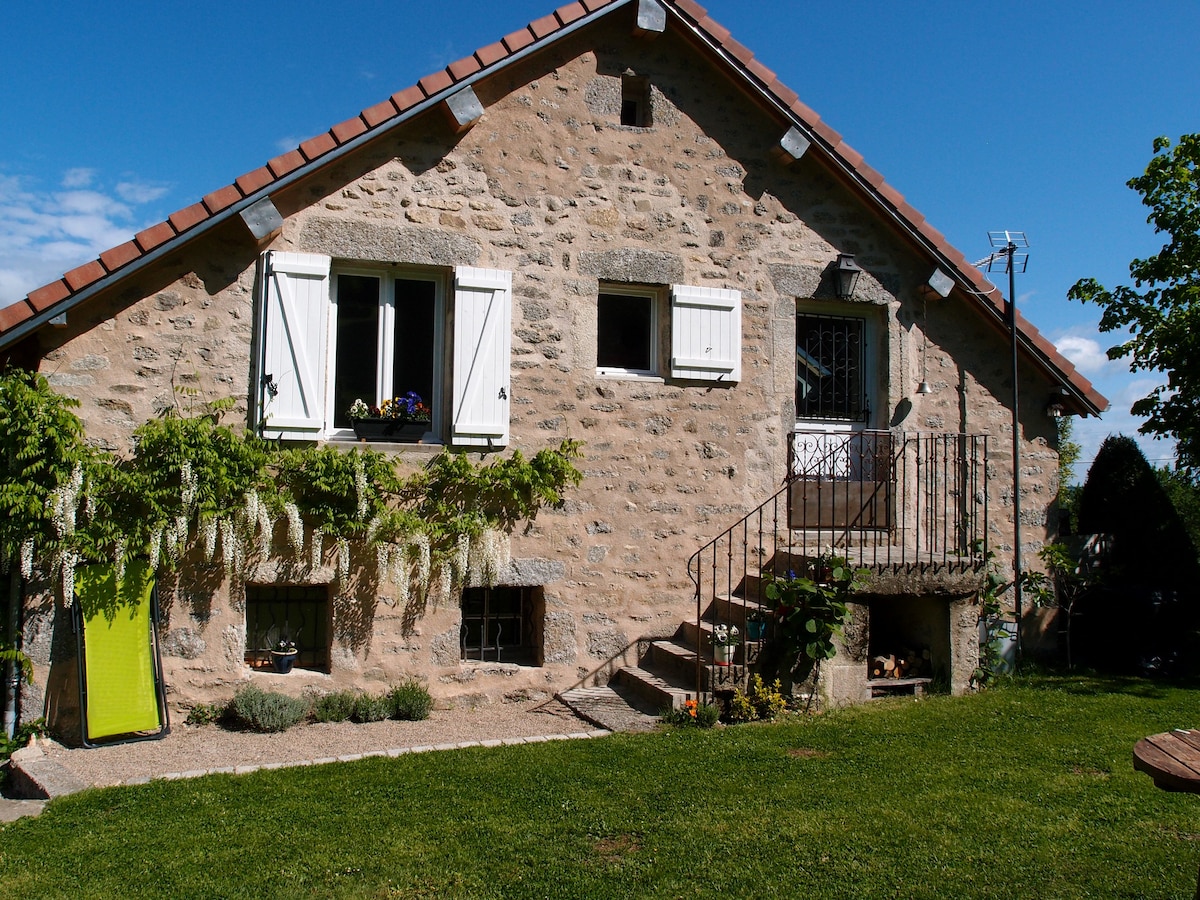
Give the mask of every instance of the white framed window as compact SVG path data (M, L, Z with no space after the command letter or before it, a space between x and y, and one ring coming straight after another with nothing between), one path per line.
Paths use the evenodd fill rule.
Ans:
M332 353L328 371L326 423L329 437L347 437L353 433L347 411L357 398L377 406L382 400L416 392L434 413L429 432L440 435L443 403L446 290L447 272L400 269L384 272L367 268L333 267L331 277L332 304L331 327Z
M347 412L356 398L375 404L410 391L419 393L434 413L427 439L444 438L454 445L488 449L506 446L509 436L512 279L511 272L462 266L449 270L333 264L328 256L267 250L261 261L256 312L254 370L252 374L253 423L265 437L289 440L317 440L352 436Z
M597 374L624 376L654 376L660 374L659 333L659 320L661 316L661 293L655 288L602 285L597 300Z

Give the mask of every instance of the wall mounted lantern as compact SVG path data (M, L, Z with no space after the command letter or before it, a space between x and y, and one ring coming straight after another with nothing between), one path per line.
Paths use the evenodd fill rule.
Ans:
M836 272L836 292L839 299L850 299L854 292L862 270L856 263L852 254L839 254L837 259Z

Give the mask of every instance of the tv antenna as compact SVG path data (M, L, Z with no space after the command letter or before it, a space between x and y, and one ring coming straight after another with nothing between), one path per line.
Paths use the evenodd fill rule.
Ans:
M1018 662L1021 656L1021 642L1020 637L1022 616L1021 565L1021 516L1018 363L1018 331L1016 317L1015 274L1027 271L1029 243L1024 231L988 231L988 240L994 252L974 264L978 268L985 268L989 273L998 268L1008 273L1009 287L1006 312L1011 339L1012 371L1012 400L1013 514L1014 533L1013 550L1013 570L1014 612L1016 620L1015 655Z

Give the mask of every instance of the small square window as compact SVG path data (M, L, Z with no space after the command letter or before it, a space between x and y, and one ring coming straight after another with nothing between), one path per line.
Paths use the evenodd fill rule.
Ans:
M657 369L657 332L658 302L655 292L617 292L605 291L598 295L597 331L597 370L599 374L619 374L654 375Z
M244 662L254 668L263 668L272 666L271 652L282 640L295 643L297 651L295 667L329 672L329 644L330 622L329 591L326 585L246 585L245 592L246 637Z
M462 660L494 661L540 666L539 651L541 641L540 626L544 613L544 600L541 588L525 586L464 588L462 596L461 655Z
M630 74L624 74L622 78L622 98L620 124L624 126L651 127L651 110L649 80L644 77L640 77Z

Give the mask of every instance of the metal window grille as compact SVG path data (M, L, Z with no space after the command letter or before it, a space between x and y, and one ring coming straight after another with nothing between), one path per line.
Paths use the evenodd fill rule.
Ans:
M329 651L330 615L328 589L325 585L246 585L246 633L245 662L255 668L269 667L271 663L270 650L281 640L291 640L297 645L296 667L329 671Z
M796 320L796 414L798 418L808 418L867 421L869 410L865 392L864 363L864 319L797 313Z
M534 663L534 642L533 591L524 587L464 588L462 598L461 659L470 660L528 663Z

